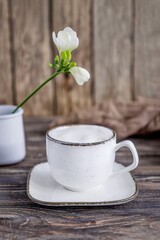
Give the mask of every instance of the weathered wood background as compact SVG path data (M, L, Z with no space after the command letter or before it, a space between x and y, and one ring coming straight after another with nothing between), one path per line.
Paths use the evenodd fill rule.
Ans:
M11 104L17 104L34 88L52 73L48 66L48 62L52 62L54 56L57 51L53 44L51 34L53 30L58 31L66 26L70 26L77 31L80 39L80 45L78 49L74 51L74 59L78 61L79 65L88 69L91 73L91 81L81 87L77 85L72 77L59 76L56 80L49 83L24 106L26 115L40 115L67 114L78 108L88 107L95 103L99 103L110 98L127 101L134 100L139 96L160 98L160 0L50 0L0 0L0 103Z

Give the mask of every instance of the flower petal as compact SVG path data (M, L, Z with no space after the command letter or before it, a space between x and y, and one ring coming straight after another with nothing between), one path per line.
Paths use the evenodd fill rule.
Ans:
M70 69L70 71L74 77L76 81L79 85L83 85L85 83L83 82L87 82L90 78L90 75L88 71L85 69L81 67L74 67Z
M56 39L56 35L54 31L52 34L53 41L55 44L55 46L57 42Z
M68 27L67 27L62 31L67 32L72 36L75 37L77 36L77 34L72 28Z
M71 51L77 48L79 44L79 38L78 40L76 32L71 29L70 27L66 27L63 31L59 31L57 37L56 36L55 32L52 33L53 40L56 46L61 53L61 51L65 51L67 50Z

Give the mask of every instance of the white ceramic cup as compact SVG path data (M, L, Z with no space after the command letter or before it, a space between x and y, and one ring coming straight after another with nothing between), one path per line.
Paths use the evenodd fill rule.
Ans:
M134 145L131 141L127 140L123 141L119 143L116 143L116 133L111 129L95 125L72 125L68 126L63 126L54 128L47 132L46 137L46 148L47 156L53 178L60 184L66 188L72 191L86 191L95 189L104 184L106 180L110 177L115 174L122 174L130 171L136 168L139 162L138 155L136 149ZM115 152L122 147L128 147L132 153L133 159L132 164L116 172L112 171L115 158ZM88 134L93 135L95 139L92 141L92 135L90 141L85 140L85 135L83 142L77 141L77 134L81 135L81 131L83 133L86 128ZM75 131L75 135L64 140L63 132L70 131L70 128L73 133L73 128ZM94 130L95 134L99 131L106 133L106 140L104 137L100 140L98 136L94 136ZM87 135L86 139L90 137Z
M26 154L25 139L24 129L23 120L23 110L22 108L18 109L16 113L12 114L12 112L16 107L17 106L9 105L0 105L0 165L4 165L13 164L23 160Z

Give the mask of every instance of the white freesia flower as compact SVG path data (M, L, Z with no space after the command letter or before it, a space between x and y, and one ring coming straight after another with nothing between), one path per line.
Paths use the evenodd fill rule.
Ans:
M71 51L77 48L79 44L79 40L75 31L73 31L70 27L66 27L63 31L59 31L57 38L55 32L52 33L53 40L55 44L59 51L59 55L56 55L53 63L48 63L49 67L56 69L54 73L37 87L26 97L22 101L13 111L12 113L14 113L39 90L52 79L53 79L58 75L62 73L72 73L72 74L76 81L79 85L82 85L90 79L90 75L88 71L85 69L81 67L76 67L76 62L72 61L72 56Z
M70 71L78 84L81 85L82 85L90 79L90 75L88 71L85 69L81 67L74 67L70 69Z
M71 29L70 27L66 27L63 31L60 31L59 30L57 38L55 32L52 33L53 41L58 49L59 51L60 52L68 50L71 51L77 48L79 44L79 38L78 40L76 32Z

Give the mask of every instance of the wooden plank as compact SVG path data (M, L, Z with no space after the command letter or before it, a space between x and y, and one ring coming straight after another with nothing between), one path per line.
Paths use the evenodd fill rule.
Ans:
M108 98L112 98L118 100L130 100L132 97L132 81L131 77L132 59L132 53L133 49L131 42L131 37L133 29L132 8L132 0L100 0L95 0L94 9L94 25L95 27L94 31L95 53L95 100L99 103L104 101Z
M89 240L93 239L107 239L111 240L114 238L119 240L126 239L151 239L155 240L159 239L158 230L160 221L154 217L152 212L151 216L149 211L142 209L141 213L135 212L135 204L126 204L128 205L115 208L75 209L69 209L63 208L59 209L40 207L38 209L34 203L27 208L26 208L24 204L24 208L13 208L9 209L6 207L1 210L0 216L1 218L0 223L1 239L38 239L64 239L85 239ZM127 207L129 208L129 216L126 215ZM140 205L140 202L135 202Z
M51 32L49 32L49 8L48 1L44 0L29 0L25 1L13 0L11 3L13 18L14 48L15 58L14 62L15 66L16 94L18 103L29 93L52 74L48 66L51 56L50 57L51 52L50 45ZM28 115L48 115L52 114L53 109L53 92L52 83L50 82L33 97L24 105L25 113Z
M91 209L80 208L82 209L72 208L68 209L64 208L58 209L41 207L37 208L36 204L31 204L26 207L24 202L24 208L11 207L13 208L2 207L0 215L0 225L1 239L33 239L56 240L75 239L84 240L82 239L91 240L99 239L108 240L117 239L115 240L144 239L159 240L159 226L160 222L157 215L155 218L154 213L154 204L152 208L153 212L151 214L149 210L142 208L141 212L135 211L136 204L142 207L142 203L137 201L135 204L127 204L127 206L123 206L108 208L97 208ZM159 213L155 212L155 216ZM147 195L146 197L146 203L147 201ZM126 213L127 210L128 216Z
M53 21L54 31L58 32L58 31L63 29L68 26L72 27L76 31L78 36L80 40L80 44L77 50L73 51L73 59L79 64L77 65L85 68L91 72L91 46L92 42L91 35L90 30L91 32L91 0L66 0L65 5L63 0L55 1L53 3ZM58 114L67 114L78 109L81 109L85 107L89 107L92 101L91 96L91 84L92 78L89 82L82 86L77 85L75 81L71 75L67 77L68 76L62 76L57 77L56 87Z
M140 96L139 95L147 97L153 97L160 98L160 26L159 22L160 2L159 0L149 1L151 0L135 0L136 5L135 14L136 12L135 30L135 90L136 96Z
M0 0L0 46L0 70L1 68L0 75L0 104L11 104L13 103L12 94L12 86L11 59L10 49L12 46L11 47L9 28L9 10L8 1Z

